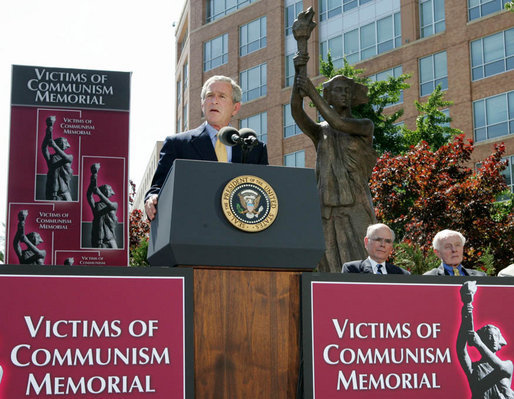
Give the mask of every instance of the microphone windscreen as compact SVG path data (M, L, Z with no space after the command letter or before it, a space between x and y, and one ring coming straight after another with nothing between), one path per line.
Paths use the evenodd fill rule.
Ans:
M238 130L231 126L226 126L222 128L221 128L218 133L219 140L225 145L230 146L234 146L236 143L233 138L233 135L239 136L239 134Z
M257 138L257 134L256 133L253 129L247 128L243 128L239 130L239 133L240 137L244 139L245 138L252 137Z

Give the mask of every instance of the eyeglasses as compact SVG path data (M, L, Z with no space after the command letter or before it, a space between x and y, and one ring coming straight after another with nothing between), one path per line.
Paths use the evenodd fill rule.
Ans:
M391 239L386 239L381 237L377 237L375 238L371 238L371 240L377 242L381 244L385 243L388 244L392 244L393 242L393 240Z

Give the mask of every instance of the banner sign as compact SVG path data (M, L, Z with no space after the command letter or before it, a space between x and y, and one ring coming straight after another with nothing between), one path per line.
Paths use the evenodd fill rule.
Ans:
M134 399L157 398L193 398L193 318L192 270L161 268L136 268L76 267L0 266L0 298L4 306L0 310L2 325L0 329L0 399L23 398L115 398ZM122 270L124 274L116 275L116 270Z
M512 380L514 353L514 321L511 310L514 300L514 278L491 278L373 275L304 273L302 277L302 313L305 398L431 398L436 397L472 398L513 397Z
M13 264L77 265L128 265L128 164L129 128L130 73L14 65L12 71L11 120L7 218L6 263Z

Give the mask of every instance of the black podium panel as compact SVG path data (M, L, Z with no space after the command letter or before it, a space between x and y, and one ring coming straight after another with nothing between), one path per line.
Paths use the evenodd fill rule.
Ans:
M314 269L324 253L324 239L322 230L319 199L314 171L309 169L185 160L176 160L159 195L157 218L152 222L147 260L153 266L167 266L186 265L305 269ZM229 223L223 212L221 204L222 191L231 180L242 175L252 175L264 180L274 189L278 200L278 212L274 223L264 231L250 232L240 230Z

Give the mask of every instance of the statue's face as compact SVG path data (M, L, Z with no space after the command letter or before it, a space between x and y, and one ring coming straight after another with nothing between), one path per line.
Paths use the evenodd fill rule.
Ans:
M499 330L500 329L492 328L488 328L484 335L483 335L482 339L485 345L493 352L495 352L499 350L502 346L506 344Z
M115 193L110 185L103 185L105 186L101 186L100 189L105 196L109 198L110 197L115 194Z
M335 80L330 87L330 92L329 101L330 105L337 106L342 106L347 108L351 107L351 100L352 94L350 85L346 81L342 80Z

